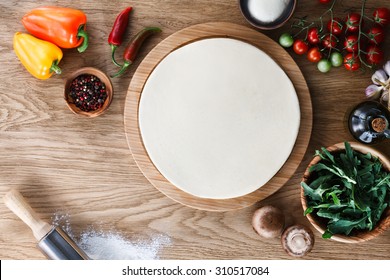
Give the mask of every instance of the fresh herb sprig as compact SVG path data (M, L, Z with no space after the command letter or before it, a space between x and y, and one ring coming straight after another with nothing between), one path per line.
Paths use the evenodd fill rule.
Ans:
M316 155L321 157L321 161L311 167L310 170L311 176L315 175L312 181L308 184L301 182L307 201L308 207L303 215L311 213L323 218L327 221L327 228L322 237L329 238L335 234L339 234L350 235L353 230L372 230L381 218L383 212L390 205L390 173L385 170L380 160L369 153L363 154L352 149L349 143L345 141L345 152L332 154L323 147L320 151L316 151Z

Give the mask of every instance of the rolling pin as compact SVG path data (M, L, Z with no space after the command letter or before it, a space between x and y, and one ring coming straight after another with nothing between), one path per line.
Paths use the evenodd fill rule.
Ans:
M38 241L38 248L46 255L48 259L61 260L83 260L89 258L61 228L54 226L52 226L40 219L35 211L31 207L20 193L16 190L10 190L4 197L4 201L7 207L12 211L25 223L31 228L34 236Z

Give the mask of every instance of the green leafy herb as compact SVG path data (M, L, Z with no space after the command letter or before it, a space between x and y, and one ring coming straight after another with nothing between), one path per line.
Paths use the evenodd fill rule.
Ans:
M345 152L336 153L332 154L323 147L320 152L317 150L315 155L320 157L321 161L310 168L311 173L313 178L309 184L302 182L301 185L307 200L307 208L303 215L311 214L323 218L327 223L327 228L322 237L329 238L334 234L340 234L349 235L355 230L372 230L380 219L383 213L390 203L390 173L385 170L378 158L374 157L370 154L363 154L353 150L349 143L345 141Z

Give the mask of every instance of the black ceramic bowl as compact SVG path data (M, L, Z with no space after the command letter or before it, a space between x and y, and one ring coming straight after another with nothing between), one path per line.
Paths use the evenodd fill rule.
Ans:
M241 12L247 21L253 26L260 29L269 30L278 28L285 24L291 17L294 13L297 2L297 0L290 0L288 4L281 15L276 19L274 21L268 22L263 22L259 19L256 18L251 11L249 5L248 6L250 0L239 0L239 5ZM268 0L271 1L275 1L273 0Z

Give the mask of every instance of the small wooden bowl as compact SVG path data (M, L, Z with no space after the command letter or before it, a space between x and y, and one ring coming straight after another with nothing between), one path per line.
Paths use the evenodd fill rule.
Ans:
M91 67L85 67L80 69L79 69L72 73L67 79L65 84L64 93L64 98L70 110L74 113L78 115L89 117L96 117L100 115L106 111L110 105L113 97L113 87L110 78L103 72L95 68ZM96 110L87 112L82 110L76 106L69 95L70 89L71 84L74 79L83 74L93 75L99 78L101 82L105 84L106 88L107 97L101 108Z
M295 10L297 4L297 0L292 0L286 8L282 15L277 19L275 21L269 22L263 22L260 20L254 17L250 10L250 8L248 4L249 0L239 0L239 4L240 10L245 19L253 26L256 28L266 30L270 30L278 28L284 25L292 16ZM271 0L269 1L273 1L275 0Z
M382 215L382 217L374 228L370 231L359 231L352 235L346 236L348 235L337 234L333 235L330 239L340 242L349 243L355 243L367 241L374 238L382 233L390 227L390 207L387 208ZM356 151L365 154L370 153L381 161L385 170L390 171L390 161L383 154L376 150L372 148L356 142L350 142L352 148ZM312 213L306 216L315 229L319 231L322 235L326 229L326 224L319 217ZM310 167L318 163L322 159L318 156L315 156L307 168L304 174L302 181L308 184L310 183L311 175L309 171ZM339 143L327 148L331 153L335 153L340 152L345 150L344 143ZM304 192L303 188L301 186L301 201L304 212L307 208L307 201Z

